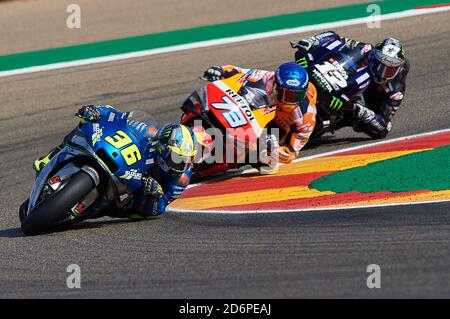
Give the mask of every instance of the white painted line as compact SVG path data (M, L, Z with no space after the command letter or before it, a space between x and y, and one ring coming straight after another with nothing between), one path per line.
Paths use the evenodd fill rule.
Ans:
M18 75L81 66L122 60L148 56L165 53L175 52L184 50L208 47L254 40L276 37L325 29L332 29L347 26L367 23L369 17L360 18L320 24L279 30L267 32L234 37L225 38L213 40L196 42L192 43L161 48L100 57L43 65L24 68L6 71L0 71L0 77ZM450 6L445 7L414 9L401 12L382 15L380 17L380 21L397 19L448 11L450 10Z
M450 129L443 129L429 132L416 134L408 136L396 138L388 139L381 141L352 147L333 151L327 152L306 157L297 159L292 162L299 162L307 160L336 154L341 153L357 150L370 147L381 145L389 143L421 137L439 134L442 133L450 132Z
M194 213L199 214L222 214L235 215L240 214L265 214L288 213L298 213L302 212L323 211L347 210L354 209L375 208L386 207L403 206L425 204L430 204L450 202L450 198L446 200L425 201L419 202L407 202L397 203L383 204L369 205L359 206L337 207L314 208L296 209L272 210L265 210L243 211L229 211L213 210L209 211L207 210L197 211L178 209L168 209L167 212L176 213L190 214Z
M386 207L410 205L450 202L450 198L449 200L422 201L423 202L407 202L371 205L357 206L353 206L333 208L334 207L294 209L276 210L264 210L242 211L232 211L210 210L195 211L191 210L175 209L168 207L167 212L180 213L186 213L229 214L266 214L275 213L298 212L321 211L337 210L358 209L367 208ZM395 142L417 138L426 136L437 135L437 134L450 132L450 129L445 129L416 134L408 136L390 139L343 149L322 153L298 159L292 162L300 162L322 157L348 152ZM191 187L196 187L203 184L196 184Z

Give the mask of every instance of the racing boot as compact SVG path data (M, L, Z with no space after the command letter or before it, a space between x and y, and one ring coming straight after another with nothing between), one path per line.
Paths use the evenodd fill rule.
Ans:
M274 174L278 172L279 156L279 144L278 139L274 134L270 134L265 137L265 148L262 149L260 153L260 160L259 173L262 175L267 175Z
M48 154L40 158L36 159L34 163L33 164L33 169L38 175L40 172L50 161L61 149L62 148L61 145L59 145L51 150Z
M361 123L368 124L374 120L375 116L375 112L366 107L361 101L362 100L358 100L354 103L353 108L353 121Z
M391 121L386 121L382 116L377 114L373 111L360 104L354 104L353 121L353 128L355 132L363 132L365 133L374 139L384 138L388 134L392 127Z

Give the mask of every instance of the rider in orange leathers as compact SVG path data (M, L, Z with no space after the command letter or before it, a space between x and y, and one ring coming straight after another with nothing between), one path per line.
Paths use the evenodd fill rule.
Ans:
M214 81L228 78L236 74L241 73L246 74L245 83L239 94L245 97L253 108L276 108L276 115L271 126L278 127L281 131L279 143L279 161L286 164L291 162L298 156L299 152L305 145L314 129L316 121L316 104L317 94L316 89L313 84L309 82L309 78L307 72L297 64L293 62L288 62L280 65L275 72L256 69L245 69L231 65L217 66L212 66L204 72L203 78L210 81Z

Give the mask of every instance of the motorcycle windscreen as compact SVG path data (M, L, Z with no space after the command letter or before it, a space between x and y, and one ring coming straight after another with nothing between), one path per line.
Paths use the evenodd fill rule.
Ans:
M158 124L154 116L147 112L140 110L133 110L132 113L130 120L133 120L137 122L144 123L150 126L154 127L158 127Z

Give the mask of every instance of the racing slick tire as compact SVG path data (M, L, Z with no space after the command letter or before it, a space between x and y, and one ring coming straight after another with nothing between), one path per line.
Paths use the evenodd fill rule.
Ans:
M25 235L36 235L44 233L48 231L53 227L57 225L59 221L67 217L69 211L89 193L95 186L94 182L88 174L82 171L80 171L73 175L62 188L58 190L47 198L44 199L34 207L32 211L27 214L21 225L21 229Z

